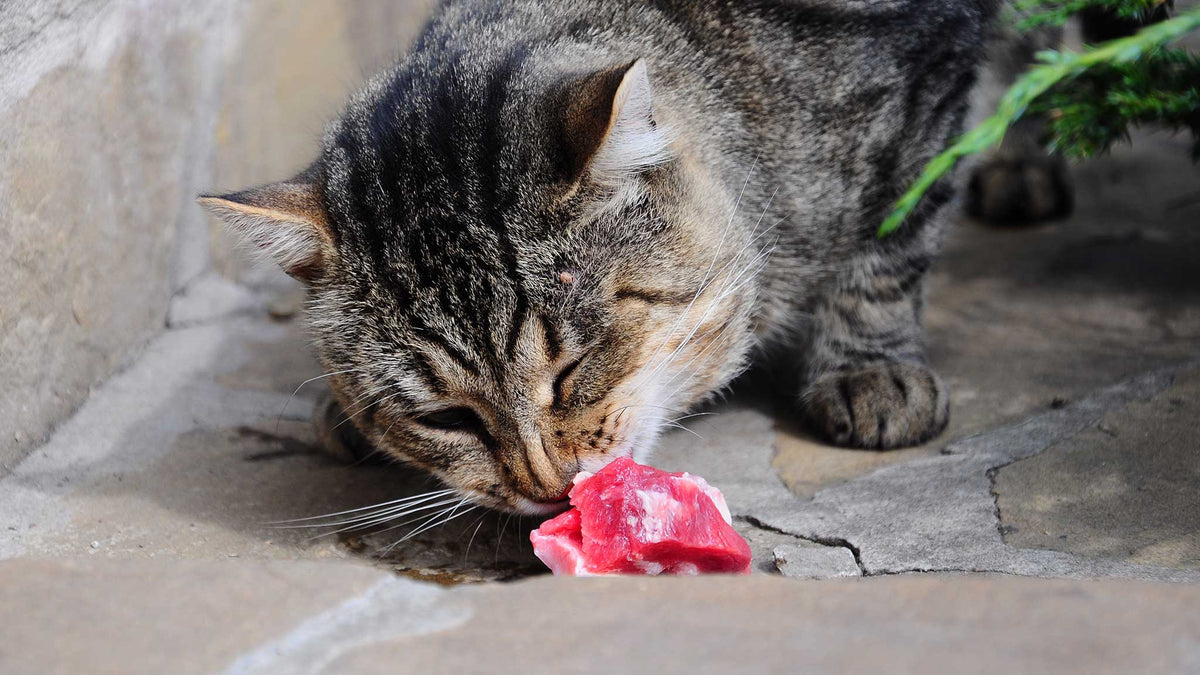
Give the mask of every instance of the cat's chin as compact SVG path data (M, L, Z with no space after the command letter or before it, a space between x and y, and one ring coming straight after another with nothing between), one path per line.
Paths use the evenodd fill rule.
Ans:
M536 502L523 497L515 497L515 503L511 500L507 509L519 514L541 516L551 516L562 512L570 508L570 502L565 499L552 503Z

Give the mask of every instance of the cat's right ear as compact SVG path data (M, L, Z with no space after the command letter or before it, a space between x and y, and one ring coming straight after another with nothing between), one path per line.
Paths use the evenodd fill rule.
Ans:
M304 282L309 282L324 274L335 252L333 232L317 186L307 172L291 180L224 195L201 195L197 201L210 213L222 219L246 241L280 265L288 274Z
M565 132L569 150L569 169L572 180L581 177L585 172L592 178L601 182L615 184L671 159L671 136L668 130L656 120L651 86L646 60L640 58L630 63L592 73L576 82L569 90L564 122Z

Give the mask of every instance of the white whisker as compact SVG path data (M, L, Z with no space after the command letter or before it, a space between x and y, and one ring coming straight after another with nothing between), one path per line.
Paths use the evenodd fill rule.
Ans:
M310 378L304 381L295 389L281 408L280 413L278 414L275 426L275 431L278 432L278 427L282 419L282 417L288 406L302 388L306 385L317 380L342 374L364 370L361 368L353 368L324 374Z
M704 440L703 436L700 435L691 429L681 424L673 422L669 420L659 420L663 422L664 426L667 426L680 429L696 437L701 440Z
M363 507L310 517L268 522L264 525L277 525L295 523L316 520L381 508L414 501L421 498L446 494L455 491L452 489L445 489L436 491L423 493L399 499Z
M759 156L756 154L725 227L709 265L701 279L696 292L692 299L668 331L648 361L654 361L682 321L688 314L706 287L709 277L719 258L727 236L737 215L743 196L757 166ZM640 385L635 388L635 392L640 389Z
M511 512L506 514L501 527L498 519L498 526L497 543L493 563L498 562L500 548L503 540L503 536L506 532L508 523L512 516Z
M487 516L489 512L485 511L477 520L473 534L470 538L463 557L464 564L467 562L473 542L483 524L484 520Z
M399 514L393 514L354 524L327 532L320 533L312 536L304 541L309 541L349 531L360 531L393 522L399 518L446 506L455 502L454 499L436 504L431 504L412 509ZM426 517L429 514L422 514L393 527L387 528L379 532L387 531Z
M421 524L417 526L418 528L442 516L451 511L453 507L449 507L430 516L424 515L411 519L380 531L379 533L385 532L396 529L417 521L422 520ZM392 550L392 549L401 542L397 541L381 549L381 553L386 553Z
M713 412L697 412L669 420L669 421L674 422L679 422L683 420L703 416L709 416L716 415L719 413Z
M427 521L419 527L387 547L384 551L389 551L404 542L432 528L442 526L453 520L469 513L478 508L478 505L474 505L467 509L460 512L456 511L470 498L465 496L459 503L449 510L449 514L439 520L431 523ZM438 514L440 516L447 512L443 511Z
M341 521L315 524L279 526L273 529L311 529L337 527L345 525L346 527L323 533L316 536L325 536L349 530L358 530L393 521L411 514L452 504L458 497L432 503L422 503L406 505L378 513L372 513L354 518Z

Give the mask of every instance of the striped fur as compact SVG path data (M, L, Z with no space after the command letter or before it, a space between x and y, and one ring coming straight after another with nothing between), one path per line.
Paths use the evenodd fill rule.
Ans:
M919 442L946 424L946 397L939 380L924 367L919 325L922 282L940 242L948 184L940 184L897 235L880 242L873 233L889 207L927 161L959 131L993 2L986 0L826 0L707 2L676 0L464 0L445 3L402 63L372 80L329 128L311 181L327 213L333 243L310 282L309 320L346 415L378 448L436 473L484 504L528 512L552 511L574 473L631 453L644 460L657 435L685 411L722 388L758 354L783 354L799 367L797 406L819 433L846 445L887 448Z

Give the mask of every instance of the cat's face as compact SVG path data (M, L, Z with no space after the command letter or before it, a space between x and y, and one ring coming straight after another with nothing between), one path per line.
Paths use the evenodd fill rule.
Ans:
M291 222L319 220L315 235L299 229L312 249L307 255L277 255L291 272L311 283L309 319L330 381L349 418L381 451L428 469L481 504L530 514L557 511L574 475L630 454L643 460L660 432L739 372L749 346L754 274L762 261L754 242L737 241L726 226L730 198L712 185L702 168L671 147L672 138L651 114L647 75L639 63L548 88L509 72L504 101L485 100L477 110L449 93L441 108L417 105L418 94L365 96L328 135L323 159L311 172L263 199L262 191L228 196L210 204L266 248L280 248L280 235L255 237L263 212L291 214Z

